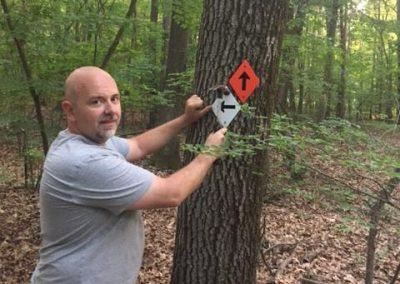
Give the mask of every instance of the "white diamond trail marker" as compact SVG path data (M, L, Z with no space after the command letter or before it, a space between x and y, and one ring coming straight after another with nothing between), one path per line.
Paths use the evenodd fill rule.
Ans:
M229 91L229 92L228 96L223 94L221 98L217 98L212 105L212 107L213 111L216 116L218 121L223 127L227 127L235 117L240 110L242 108L236 100L233 94Z

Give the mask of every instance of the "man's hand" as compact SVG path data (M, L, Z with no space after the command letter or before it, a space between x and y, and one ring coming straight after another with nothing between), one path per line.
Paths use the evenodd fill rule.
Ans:
M205 146L209 149L207 151L202 154L198 155L200 159L210 159L212 163L224 154L217 148L222 145L224 143L225 139L225 133L227 132L227 128L221 128L221 129L217 131L214 133L209 134L205 142Z
M197 95L193 95L186 101L184 115L183 115L187 124L191 124L199 119L211 110L211 105L204 107L204 103L202 99L198 96Z
M209 134L209 135L206 140L205 143L206 146L219 146L223 144L225 139L225 133L227 132L227 128L222 128L220 129L214 133Z

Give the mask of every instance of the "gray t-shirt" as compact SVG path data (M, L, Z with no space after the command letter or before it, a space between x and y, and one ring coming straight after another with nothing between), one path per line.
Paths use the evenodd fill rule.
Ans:
M52 144L45 161L43 175L40 188L40 216L42 244L39 261L31 279L31 283L69 283L73 284L84 283L133 283L136 279L141 265L144 245L143 225L140 211L124 211L144 194L152 183L154 175L150 172L127 162L125 157L128 153L128 145L125 139L114 137L108 140L104 146L100 146L85 137L73 134L66 130L61 132Z

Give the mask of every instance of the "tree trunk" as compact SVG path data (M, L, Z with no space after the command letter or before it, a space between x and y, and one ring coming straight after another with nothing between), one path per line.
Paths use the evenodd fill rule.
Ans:
M173 269L171 283L255 283L260 240L260 217L266 185L264 166L268 161L267 156L260 153L251 157L225 158L216 162L212 170L198 191L193 194L179 207L177 225ZM276 0L267 1L261 0L233 0L227 1L205 0L199 39L199 48L197 54L195 81L196 93L202 95L206 104L211 104L215 98L208 95L207 90L211 87L228 81L229 76L244 59L248 60L260 79L260 86L248 100L248 104L253 107L256 115L266 115L271 109L279 51L285 19L284 14L287 8L288 1ZM219 128L214 115L210 113L190 129L187 138L187 142L193 144L203 143L207 134ZM259 121L254 118L249 118L239 113L229 127L231 131L244 135L257 132ZM193 158L193 154L185 153L185 164ZM255 172L262 173L262 178Z
M303 113L304 95L304 73L305 69L304 68L304 64L303 59L299 59L301 60L299 63L299 74L302 74L300 75L299 86L299 99L298 103L297 112L298 114L302 114Z
M296 3L294 3L287 13L288 18L287 20L293 22L289 25L290 27L284 36L288 38L282 52L282 61L283 69L280 73L280 77L282 78L282 82L279 88L278 97L279 102L277 104L279 112L283 113L287 113L288 109L293 116L296 111L296 105L295 101L296 93L296 89L294 83L295 70L299 52L298 53L305 17L306 15L305 10L308 0L301 0ZM289 105L287 101L289 98Z
M370 211L370 226L369 233L367 241L367 250L366 269L365 284L372 284L374 277L375 261L376 239L378 232L378 227L381 213L384 208L386 202L385 201L390 199L391 194L396 188L399 182L399 178L392 178L385 187L381 189L378 196L379 198L371 208Z
M158 18L158 0L152 0L151 3L151 7L150 20L152 24L151 27L152 32L151 37L149 43L149 48L151 61L154 66L154 70L157 65L157 47L156 43L157 39L157 35L155 34L155 30L157 26ZM156 83L156 78L157 74L153 71L154 76L154 80Z
M397 105L397 124L400 124L400 78L400 31L398 28L397 31L397 101L396 99ZM396 0L396 4L397 10L396 8L397 14L397 26L400 26L400 0Z
M187 50L189 30L177 21L176 10L173 8L171 27L166 68L166 80L171 77L172 74L184 72L186 70ZM155 110L151 113L151 125L153 127L163 122L171 120L178 115L182 111L183 97L183 89L178 86L168 86L168 82L161 82L161 89L167 89L173 91L174 95L169 98L173 103L173 106L163 106L163 111ZM152 159L158 167L169 169L177 169L181 167L179 145L179 141L178 137L175 137L161 150L153 155ZM173 7L180 6L176 3L183 0L175 0Z
M338 98L336 108L336 116L343 118L345 117L345 113L346 91L346 75L347 53L347 22L348 18L347 13L347 4L343 4L340 8L340 42L341 54L340 75L340 79L338 89Z
M327 36L326 34L327 49L325 65L324 70L324 82L325 84L324 89L318 101L317 106L316 117L316 121L320 121L325 118L329 117L331 114L331 104L333 88L333 84L332 71L334 58L333 53L333 48L335 44L335 35L337 23L339 3L339 0L333 0L328 2L326 9L326 14Z
M166 78L166 62L168 51L169 42L171 25L171 13L172 15L171 8L172 4L171 1L173 0L164 0L162 5L163 9L163 25L163 46L161 56L161 60L160 58L162 69L161 68L160 78L160 88L162 87L161 82L165 82Z

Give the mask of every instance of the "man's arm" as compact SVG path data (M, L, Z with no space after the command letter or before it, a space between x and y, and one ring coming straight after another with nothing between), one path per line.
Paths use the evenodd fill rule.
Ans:
M152 184L145 194L137 201L132 204L128 209L131 210L157 208L178 206L188 196L197 188L198 188L206 175L209 169L217 158L215 156L200 154L189 164L180 170L165 178L156 176ZM226 128L223 128L218 131L209 135L205 144L208 146L218 146L222 144L224 140L224 136L227 130Z
M179 133L183 128L196 121L211 110L211 106L203 107L203 101L196 95L192 95L186 102L184 114L175 119L168 122L137 136L128 139L129 151L127 158L128 161L134 161L142 158L145 156L158 150L168 143L168 141Z

